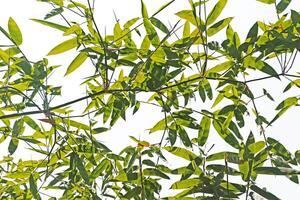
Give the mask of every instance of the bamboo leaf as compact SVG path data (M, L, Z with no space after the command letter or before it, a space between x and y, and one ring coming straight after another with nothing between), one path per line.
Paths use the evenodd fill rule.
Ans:
M30 190L32 194L32 195L34 198L39 200L40 198L41 200L40 194L39 196L38 190L35 179L34 178L32 174L30 174L29 181L30 186Z
M21 45L23 41L22 34L17 24L13 19L13 18L10 17L8 23L8 28L10 37L17 45Z
M35 19L31 19L31 20L44 25L64 32L68 29L68 27L61 25L51 22L50 22L43 20Z
M267 4L272 4L276 3L276 0L257 0L257 1Z
M164 149L173 154L177 156L185 159L189 161L190 161L194 160L197 156L192 152L186 149L178 147L174 147L169 146L165 147L164 148Z
M73 38L63 42L52 49L48 54L48 56L50 55L54 55L62 53L72 49L78 46L77 38Z
M164 179L170 179L169 176L166 175L166 174L155 168L147 168L143 170L143 174L147 176L155 176L160 177Z
M80 67L85 61L88 57L88 53L84 52L80 52L71 63L68 68L65 74L65 76L69 75L70 74Z
M148 20L149 17L148 12L146 6L143 1L144 0L141 0L141 2L142 14L143 18L147 18Z
M233 17L229 17L227 18L226 18L222 20L221 20L208 28L207 30L207 34L208 36L212 36L214 35L223 29L228 26L228 24L232 21Z
M276 9L278 14L283 12L289 5L291 2L291 0L282 0L276 5Z
M61 14L64 10L62 7L58 7L60 8L55 8L50 11L50 12L45 15L44 20L48 19L57 15Z
M208 25L212 24L219 16L222 12L227 3L227 0L219 0L218 3L217 3L209 14L207 18L207 23L206 21L207 25Z
M255 192L268 200L280 200L280 199L271 193L264 190L255 185L253 185L249 188Z
M201 120L199 129L198 134L198 144L199 146L203 146L206 142L208 138L209 132L210 131L211 119L206 116L203 116L202 120Z
M186 180L181 180L176 182L171 185L171 189L185 189L197 186L203 183L203 181L199 179L184 179Z

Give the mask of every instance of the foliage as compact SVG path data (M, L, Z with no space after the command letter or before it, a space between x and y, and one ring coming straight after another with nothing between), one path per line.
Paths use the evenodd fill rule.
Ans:
M263 3L275 6L278 20L269 24L258 21L249 30L246 39L242 40L230 24L233 17L219 18L228 0L219 0L215 5L213 1L189 1L190 9L177 12L176 16L181 20L170 28L157 17L159 13L163 13L175 0L170 1L153 14L148 12L146 4L141 0L141 17L133 18L122 25L118 20L111 35L102 35L94 17L94 3L87 0L86 4L69 0L40 0L50 4L54 7L43 19L31 19L36 22L62 32L66 40L49 51L48 56L52 56L76 49L77 55L68 67L51 66L46 58L33 62L21 50L23 40L21 31L14 19L10 18L7 27L0 27L1 33L11 41L9 46L1 45L0 52L1 79L0 98L1 142L8 141L8 155L1 159L0 197L7 199L40 199L48 196L52 199L160 199L237 199L244 194L249 200L254 192L268 199L279 199L275 195L263 190L255 181L259 175L280 175L285 176L295 183L299 183L297 167L300 163L300 150L293 154L276 139L267 136L267 128L279 120L282 115L290 109L298 105L299 95L290 96L278 104L273 118L269 119L261 114L256 104L257 99L263 98L266 103L275 99L264 88L262 95L254 91L250 83L273 79L285 79L290 80L283 92L299 86L299 72L292 73L292 68L300 46L300 13L286 10L291 1L258 0ZM156 144L130 137L137 145L127 147L118 154L99 141L98 134L108 131L121 119L140 111L144 103L160 108L164 116L149 129L149 133L162 138ZM94 74L83 81L87 89L87 95L77 99L56 105L50 104L54 98L61 95L61 85L48 85L48 79L57 69L64 70L66 78L82 66L86 61L94 66ZM211 153L206 144L212 133L216 133L227 143L231 150ZM43 159L15 160L14 154L21 144L25 144L30 151L40 155ZM89 102L80 116L72 115L72 105L83 101ZM258 127L260 135L242 131L249 123L248 114ZM174 156L186 160L179 168L172 168L169 164ZM212 104L211 108L196 110L190 104ZM162 196L161 192L169 187L175 191L170 197ZM79 16L80 20L70 19L64 16L67 11ZM221 35L225 30L227 35L220 42L213 39L217 35ZM151 94L147 101L140 99L140 95ZM56 197L47 191L62 191ZM272 64L273 60L278 60L279 70ZM60 24L59 17L63 17L67 25ZM255 70L261 72L258 77L253 76ZM207 10L208 4L213 4L211 11ZM135 40L136 36L142 38L142 42ZM232 177L241 177L237 183ZM166 184L161 180L169 180L171 184Z

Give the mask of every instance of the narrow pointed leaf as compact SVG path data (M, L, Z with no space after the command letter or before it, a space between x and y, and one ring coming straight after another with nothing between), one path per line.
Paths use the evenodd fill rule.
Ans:
M63 42L52 49L48 54L48 56L50 55L54 55L62 53L72 49L78 46L77 38L73 38Z
M13 19L13 18L10 17L8 23L8 28L11 39L18 45L21 45L23 41L22 34L17 24Z
M85 61L88 57L88 54L85 52L80 52L75 58L69 66L65 74L65 76L70 74L80 67Z
M218 17L222 12L227 3L227 0L219 0L218 3L217 3L209 14L207 18L207 23L206 21L207 25L208 25L212 24Z

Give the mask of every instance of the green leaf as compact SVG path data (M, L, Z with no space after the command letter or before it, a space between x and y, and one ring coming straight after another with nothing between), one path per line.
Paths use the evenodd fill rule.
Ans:
M13 19L13 18L10 17L8 23L8 28L11 39L18 45L21 45L23 41L22 36L22 34L17 24Z
M166 34L169 34L169 30L168 29L159 19L152 17L151 16L150 20L152 24Z
M176 1L174 0L172 0L162 5L152 16L153 18L155 16L162 11L172 4L172 3Z
M8 148L8 150L11 156L14 152L15 152L18 146L19 140L15 138L12 138L10 141Z
M276 5L276 9L278 14L283 12L289 5L291 2L291 0L282 0Z
M178 132L179 136L181 140L186 147L192 147L192 144L190 139L187 133L184 128L183 128L180 126L179 125Z
M207 69L207 73L216 73L227 70L234 65L234 62L232 61L227 61L225 62L224 62L213 67L208 70Z
M34 198L39 200L40 198L41 200L40 194L39 196L38 190L35 179L34 178L32 174L30 174L29 180L30 190L32 194L32 195Z
M68 27L54 23L43 20L35 19L31 19L31 20L44 25L64 32L68 29Z
M139 196L139 195L141 192L141 187L134 187L134 188L128 191L124 196L124 198L129 199L133 199L135 197Z
M148 19L149 18L148 13L146 6L143 1L144 0L141 0L141 2L142 14L143 18L147 18Z
M176 182L171 185L171 189L184 189L194 187L199 185L203 183L203 181L199 179L184 179L186 180L181 180Z
M166 174L155 168L147 168L143 170L143 174L147 176L155 176L160 177L166 179L170 179L169 176L166 175Z
M10 59L8 54L0 48L0 59L3 60L7 65L9 63Z
M163 130L165 129L167 124L173 120L174 119L170 116L167 116L166 120L165 118L164 118L158 122L150 129L150 133L152 133L158 131Z
M206 161L209 161L224 160L226 159L228 162L238 164L239 162L239 155L237 153L231 152L217 152L219 153L215 153L210 155L206 158Z
M286 92L287 91L295 85L296 86L299 88L300 88L300 79L296 79L296 80L291 81L285 88L283 92Z
M22 134L24 131L24 125L23 127L24 121L21 119L20 119L16 121L15 122L13 126L12 134L12 138L9 144L8 149L9 153L12 155L16 150L18 146L19 141L18 136Z
M266 146L264 141L259 141L255 143L249 145L248 148L251 152L251 153L255 154L259 152Z
M270 175L300 175L300 171L290 168L280 167L279 167L258 167L254 169L257 174Z
M62 7L58 7L60 8L56 8L52 9L49 13L48 12L44 18L44 20L48 19L54 16L61 14L64 10Z
M298 98L296 97L290 97L286 99L279 104L276 108L276 110L280 110L273 119L269 122L268 126L269 126L273 123L289 109L290 107L298 105Z
M267 4L272 4L276 3L276 0L257 0L257 1Z
M186 149L178 147L174 147L168 146L163 148L165 149L165 150L177 156L187 160L190 161L191 161L198 157L192 152Z
M286 148L285 146L278 141L270 137L268 137L267 140L268 144L272 147L271 151L275 153L276 155L281 156L284 160L288 161L292 159L291 154Z
M23 119L25 123L29 125L32 129L37 131L41 131L41 129L38 125L33 119L28 116L24 116Z
M228 24L232 21L233 17L230 17L226 18L222 20L221 20L213 25L207 29L207 34L208 36L212 36L219 32L220 31L224 28L228 26Z
M297 105L298 101L298 98L296 97L288 97L288 98L281 102L275 109L276 110L281 110L281 109L295 105Z
M200 24L200 20L197 16L196 20L192 10L183 10L181 11L176 13L177 16L181 18L186 20L196 26L199 26ZM204 24L202 21L201 24Z
M85 183L89 185L90 184L89 180L89 176L83 163L82 159L77 155L76 156L76 166L79 171L80 176L82 177L85 182Z
M109 163L109 161L105 159L106 160L102 160L98 166L93 170L90 177L91 179L95 179L99 177L104 170L108 167Z
M203 116L202 120L201 120L199 129L198 134L198 144L199 146L203 146L206 142L209 134L211 122L211 119L209 117L205 116Z
M52 49L48 54L48 56L50 55L54 55L62 53L72 49L78 46L78 43L77 38L73 38L63 42Z
M154 47L157 47L159 45L160 41L160 40L157 33L155 29L151 23L148 19L144 18L144 26L147 33L147 35L151 43Z
M222 129L222 126L218 121L214 120L213 123L213 125L215 129L221 137L222 138L229 144L233 147L237 149L239 149L240 146L238 141L234 135L227 129Z
M218 3L217 3L209 14L207 18L207 23L206 21L207 25L208 25L212 24L219 16L222 12L227 3L227 0L219 0Z
M280 200L280 199L271 193L264 190L255 185L251 185L253 186L250 186L251 190L252 190L261 196L267 199L268 200Z
M190 35L190 24L187 20L184 25L183 34L183 38L189 37Z
M25 60L21 60L20 62L14 63L18 66L21 67L25 74L30 75L31 75L32 67L29 62Z
M65 76L70 74L80 67L85 61L88 57L88 53L84 52L80 52L71 63L68 68L65 74Z
M261 61L256 62L255 68L269 75L276 77L278 77L278 73L268 64L266 62L259 60Z

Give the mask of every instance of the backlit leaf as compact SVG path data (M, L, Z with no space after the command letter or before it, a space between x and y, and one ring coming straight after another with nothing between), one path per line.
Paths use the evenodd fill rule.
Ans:
M21 45L23 41L22 34L17 24L13 19L13 18L10 17L8 23L8 27L9 33L11 37L11 38L17 45Z
M77 38L73 38L63 42L52 49L48 54L48 56L50 55L54 55L62 53L72 49L78 46Z
M65 76L68 75L73 72L81 66L88 57L88 54L85 52L80 52L71 63L68 68L65 74Z

